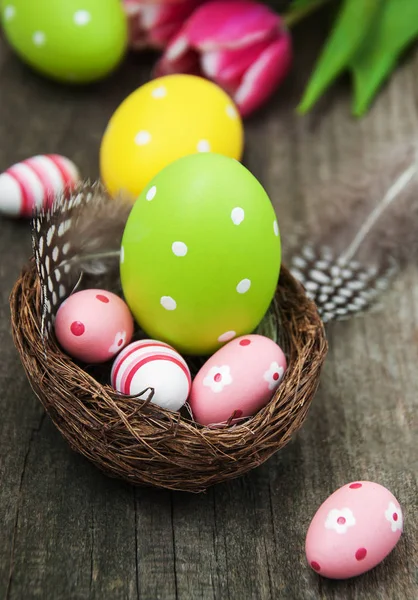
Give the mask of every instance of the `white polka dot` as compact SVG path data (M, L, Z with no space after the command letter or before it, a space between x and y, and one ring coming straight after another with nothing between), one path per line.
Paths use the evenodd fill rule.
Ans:
M200 152L210 152L210 144L208 140L204 139L203 139L199 141L197 145L197 150Z
M162 98L166 96L167 95L167 91L165 87L164 86L160 86L158 87L153 89L151 95L155 98Z
M120 253L120 263L123 264L124 262L124 248L125 247L121 246Z
M44 45L46 41L46 37L44 32L40 31L35 31L32 37L33 43L37 46L42 46Z
M135 137L135 143L138 145L145 145L150 142L151 138L151 134L147 131L143 130L140 130Z
M236 109L232 104L228 104L226 108L226 112L228 116L232 119L233 119L237 118L238 114Z
M279 229L278 225L277 220L274 220L273 227L274 233L278 238L279 234Z
M91 21L91 14L86 10L79 10L75 12L73 19L75 24L81 26L83 26L87 24Z
M157 190L156 186L154 184L148 191L146 195L146 200L150 201L153 200L156 194Z
M217 341L223 343L223 342L227 342L234 338L237 335L235 331L231 330L232 331L228 331L219 336Z
M177 308L177 304L175 300L172 297L168 296L162 296L160 300L161 305L167 310L171 311L176 309Z
M244 219L245 218L245 214L244 210L240 207L235 207L231 212L231 218L232 220L235 225L239 225Z
M251 285L251 281L248 279L244 279L240 281L237 286L236 289L238 293L243 294L247 292L250 289Z
M7 21L9 21L13 19L16 13L16 8L12 5L7 5L6 7L5 5L3 16L4 14L4 19Z
M186 255L188 251L188 248L186 244L180 241L177 241L172 244L172 250L175 255L179 257L182 257Z

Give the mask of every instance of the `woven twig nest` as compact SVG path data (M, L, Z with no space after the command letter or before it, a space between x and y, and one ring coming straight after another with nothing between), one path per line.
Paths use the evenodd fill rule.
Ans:
M45 344L41 336L41 313L40 290L35 268L32 264L22 274L11 293L11 311L13 336L28 378L34 391L58 429L73 449L83 455L108 474L135 484L195 492L200 492L214 484L240 476L263 463L275 452L286 445L305 420L311 402L318 387L321 369L327 352L327 345L323 325L313 302L307 298L301 286L283 266L277 291L268 316L269 327L275 327L278 342L286 354L288 367L282 382L271 401L253 417L235 425L223 428L209 428L194 423L189 416L164 410L144 399L130 398L116 394L108 384L110 368L105 371L86 369L64 354L51 336ZM196 372L196 364L191 364L192 371Z

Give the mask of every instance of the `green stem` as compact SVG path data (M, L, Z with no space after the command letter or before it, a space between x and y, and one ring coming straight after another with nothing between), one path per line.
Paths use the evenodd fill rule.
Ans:
M313 0L311 3L301 8L293 10L288 13L284 15L283 20L288 29L292 28L301 21L330 1L331 0Z

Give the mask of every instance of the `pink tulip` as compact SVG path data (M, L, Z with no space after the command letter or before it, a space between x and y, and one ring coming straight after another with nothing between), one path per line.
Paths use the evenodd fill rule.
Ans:
M179 30L193 11L204 0L122 0L124 8L128 18L130 47L135 50L147 48L160 49L164 49L168 43Z
M234 100L242 116L246 116L261 106L273 93L288 73L292 60L292 48L291 39L279 15L265 5L249 0L215 0L204 4L195 10L177 34L171 39L162 57L158 62L154 72L155 76L177 73L189 73L198 74L212 80L222 87Z

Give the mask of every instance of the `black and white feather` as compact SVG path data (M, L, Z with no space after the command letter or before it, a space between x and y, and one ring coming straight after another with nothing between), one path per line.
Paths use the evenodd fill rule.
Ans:
M63 195L57 197L51 208L34 216L32 223L32 242L37 272L41 288L42 315L41 322L41 335L45 339L51 331L55 315L61 303L76 290L84 275L92 276L97 285L103 275L109 278L118 275L121 241L125 225L133 204L122 198L111 198L99 182L93 183L85 182L80 184L70 197Z
M375 167L360 178L352 172L351 181L337 182L328 190L326 202L334 204L330 216L320 219L318 231L299 240L301 250L294 251L290 260L290 268L293 274L304 286L308 295L316 302L320 314L324 322L346 319L371 307L388 287L396 273L407 263L416 263L418 256L418 144L408 143L389 152L376 161Z
M388 288L393 275L397 272L396 264L380 269L374 265L367 266L353 260L347 262L339 261L329 247L317 247L307 245L302 248L301 253L293 257L291 263L291 272L305 287L307 296L316 302L319 313L324 323L329 321L346 319L371 307L378 297Z

